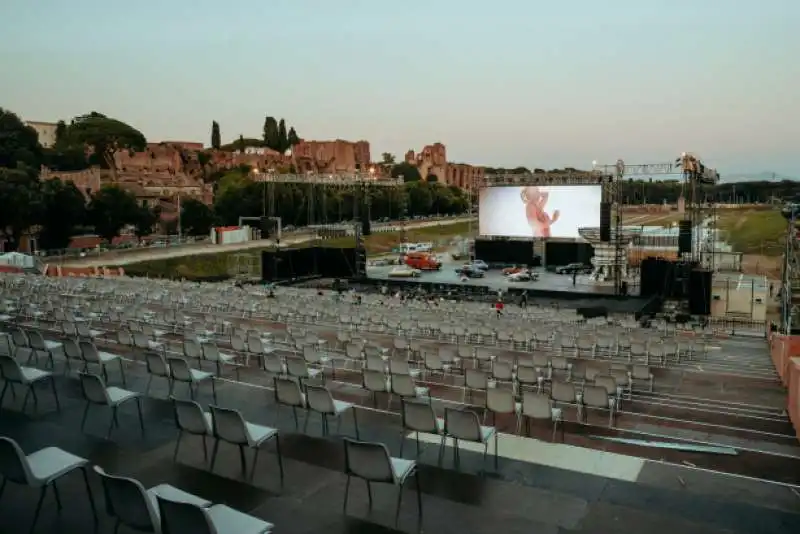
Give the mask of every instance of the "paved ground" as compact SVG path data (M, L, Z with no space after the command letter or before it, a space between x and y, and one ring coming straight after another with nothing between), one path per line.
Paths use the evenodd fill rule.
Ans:
M795 533L800 531L800 498L784 487L648 461L630 462L609 454L597 466L612 465L617 471L602 469L609 476L587 473L568 445L543 444L558 448L552 454L572 458L575 464L559 468L539 464L536 457L517 459L508 441L501 444L498 466L482 462L481 455L464 450L458 467L453 463L452 448L448 446L443 464L438 465L438 446L424 439L419 457L424 531L443 533L579 533L722 534ZM63 410L56 414L46 392L40 393L41 416L27 416L8 408L0 412L0 434L14 438L29 452L53 444L90 459L110 472L136 477L147 487L166 482L217 503L224 503L272 522L280 533L354 532L367 533L414 532L420 531L413 482L404 493L398 530L392 527L397 492L386 486L374 486L374 506L369 510L364 484L353 482L347 515L342 513L344 486L342 445L339 438L322 438L318 417L311 418L306 435L297 431L290 409L278 410L268 392L231 383L220 384L217 401L223 406L239 408L248 420L279 427L286 479L281 486L273 446L268 445L260 456L253 482L242 476L236 447L222 445L214 473L208 469L198 437L184 438L177 462L172 461L176 437L171 410L163 386L156 384L144 405L146 436L141 437L134 409L120 411L120 427L109 440L104 439L109 414L99 407L92 411L84 433L79 430L83 406L75 378L58 378ZM102 489L94 475L90 479L101 522L94 531L81 477L73 475L58 485L64 507L59 513L52 498L46 500L36 532L112 532L113 523L104 512ZM384 442L395 456L404 440L404 456L414 458L414 441L403 439L394 416L359 408L358 417L360 438ZM0 501L0 532L23 532L28 528L38 493L15 485ZM142 391L146 382L141 373L129 372L129 388ZM354 429L349 413L341 425L342 433L353 435ZM211 401L210 391L203 388L199 399L204 405Z

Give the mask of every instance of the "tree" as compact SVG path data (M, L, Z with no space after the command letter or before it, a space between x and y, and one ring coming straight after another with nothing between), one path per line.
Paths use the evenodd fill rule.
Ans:
M157 206L152 209L146 206L139 206L135 214L134 220L133 222L135 235L140 238L153 234L153 229L160 217L161 209Z
M431 183L435 183L439 181L438 178L438 176L432 173L429 173L426 177L426 181Z
M395 156L390 153L386 152L382 153L382 161L381 163L385 165L394 165L396 160Z
M299 143L300 139L297 134L294 128L295 127L290 127L290 128L287 135L287 140L289 147L293 147Z
M43 151L38 139L38 134L32 127L28 126L15 114L0 107L0 167L15 168L21 164L38 170L43 161Z
M125 123L96 112L92 112L86 115L76 117L67 128L67 137L71 143L76 143L90 148L102 167L110 169L113 173L117 173L114 158L115 152L119 150L138 151L143 151L146 147L147 142L145 137L140 131Z
M265 146L273 150L280 151L280 143L278 123L274 117L266 116L263 127L263 140Z
M71 181L62 182L59 178L41 182L42 201L43 209L39 223L42 227L38 239L40 249L47 250L63 249L67 247L72 236L76 234L76 229L86 223L87 213L86 200L84 196Z
M288 140L288 135L285 120L281 118L278 125L278 140L279 148L275 149L282 153L284 153L290 146Z
M15 169L4 168L0 167L0 233L6 240L6 248L13 251L18 249L21 238L25 232L38 223L43 210L40 183L35 173L21 168Z
M181 202L181 224L182 230L185 234L193 236L200 236L209 235L211 229L215 222L215 215L211 208L205 204L195 199L189 198Z
M216 121L212 121L211 140L211 145L213 149L220 149L221 143L221 139L220 126Z
M95 232L100 236L109 241L118 236L121 230L128 225L134 225L141 221L141 215L140 207L135 198L132 194L115 186L105 186L93 195L88 208L88 222L94 226Z
M55 143L63 142L67 133L67 125L62 119L57 122L55 133Z
M422 178L420 173L417 167L407 162L401 162L401 163L394 165L391 170L391 177L396 178L402 176L405 182L413 182L420 181Z
M238 142L238 149L240 152L244 152L247 147L246 141L245 140L242 134L241 133Z

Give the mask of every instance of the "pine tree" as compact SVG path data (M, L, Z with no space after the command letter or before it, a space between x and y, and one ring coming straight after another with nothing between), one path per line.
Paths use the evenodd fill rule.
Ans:
M290 127L290 128L287 135L287 144L291 147L295 146L296 145L300 142L300 139L297 134L294 128L295 127Z
M267 115L265 118L263 129L263 139L265 146L273 150L280 151L279 141L280 143L279 135L278 124L275 118Z
M219 124L216 121L212 121L211 140L211 145L213 149L219 149L221 145L221 137Z
M278 125L278 146L277 150L283 154L289 147L288 141L288 137L285 120L281 118Z

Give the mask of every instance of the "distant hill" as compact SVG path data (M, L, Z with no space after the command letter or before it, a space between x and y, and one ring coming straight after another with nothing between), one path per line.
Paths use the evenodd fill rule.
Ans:
M777 182L787 180L797 180L799 178L765 171L760 173L733 173L729 175L722 173L721 182L726 183L761 181Z

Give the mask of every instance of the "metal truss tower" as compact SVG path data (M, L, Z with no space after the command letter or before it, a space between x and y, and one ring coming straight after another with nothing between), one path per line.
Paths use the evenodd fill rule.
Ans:
M787 225L780 299L781 305L781 331L786 334L791 334L792 329L800 326L800 243L797 225L800 220L800 203L789 203L782 210L782 214L787 220Z

